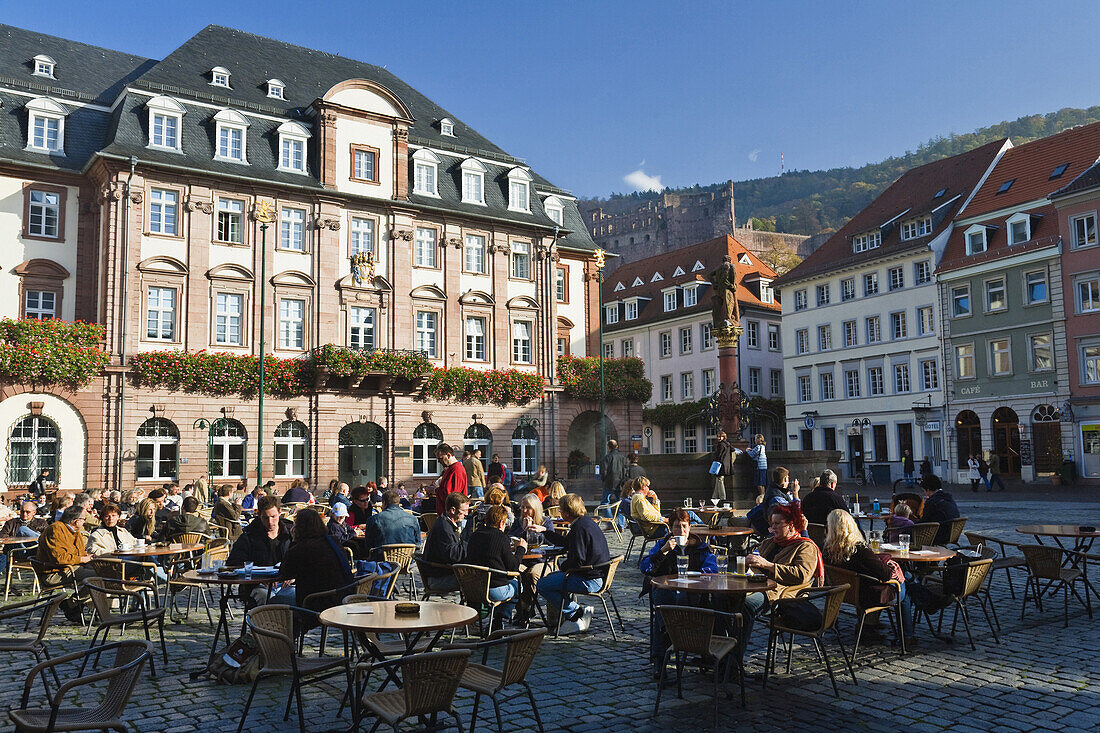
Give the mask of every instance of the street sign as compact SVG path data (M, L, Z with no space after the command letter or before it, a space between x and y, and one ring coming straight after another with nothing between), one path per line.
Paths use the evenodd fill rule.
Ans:
M930 421L925 424L924 428L924 432L936 432L940 431L941 427L941 422L937 421Z
M632 441L639 441L643 438L642 437L641 435L632 435L631 438Z
M811 416L806 416L804 422L806 429L813 429L815 422L814 418L811 414Z

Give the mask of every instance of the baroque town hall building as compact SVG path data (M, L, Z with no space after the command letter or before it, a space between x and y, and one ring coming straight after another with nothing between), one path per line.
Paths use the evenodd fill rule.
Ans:
M356 485L386 474L394 480L429 480L439 472L431 448L440 441L481 447L526 475L542 462L563 475L569 449L596 451L591 430L574 431L584 446L566 445L574 419L591 425L593 405L565 397L557 376L557 356L596 353L595 248L572 198L383 68L221 27L208 26L159 62L6 26L0 26L0 238L0 316L90 321L105 326L109 365L89 386L76 390L0 383L0 428L6 451L2 489L21 488L46 466L60 488L117 487L210 475L214 483L254 478L258 448L263 452L262 475L284 485L296 477L320 485L335 477ZM260 434L258 402L215 387L202 394L137 383L127 373L136 354L165 351L258 355L262 344L277 359L302 358L327 344L367 352L422 352L434 368L516 370L544 378L535 400L506 406L426 399L422 381L396 379L382 371L319 383L297 396L267 399ZM622 433L639 429L641 415L611 404L608 415Z

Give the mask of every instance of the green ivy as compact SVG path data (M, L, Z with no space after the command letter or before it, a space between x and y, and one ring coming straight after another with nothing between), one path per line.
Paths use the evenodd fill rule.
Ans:
M68 323L56 319L42 320L20 320L2 319L0 323L0 381L45 385L63 386L74 390L85 387L101 374L109 359L101 345L106 333L102 326L82 322Z
M605 397L606 401L620 401L647 402L652 396L652 383L644 377L644 362L636 356L618 359L604 359L604 377ZM581 357L563 356L558 358L558 376L566 395L578 399L595 401L600 399L600 359L596 357Z
M660 404L650 408L644 408L642 414L643 422L655 425L664 428L693 423L702 418L701 413L708 408L708 399L704 398L696 401L674 404Z

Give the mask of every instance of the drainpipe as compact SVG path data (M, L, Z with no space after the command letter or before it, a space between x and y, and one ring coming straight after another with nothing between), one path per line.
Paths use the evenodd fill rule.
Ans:
M128 222L132 179L135 173L137 158L131 155L129 159L130 170L124 185L122 210L123 214L122 225L122 274L119 301L121 305L119 335L119 346L120 366L126 367L126 344L128 303L129 231ZM120 376L117 413L115 470L115 489L121 491L123 450L122 443L124 435L123 425L126 377L124 371Z

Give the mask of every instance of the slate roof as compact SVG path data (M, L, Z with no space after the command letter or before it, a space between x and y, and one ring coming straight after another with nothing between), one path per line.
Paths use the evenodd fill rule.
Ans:
M998 154L1008 141L1003 138L961 154L929 163L907 171L801 263L776 281L776 288L815 276L857 267L863 262L917 247L925 247L948 226ZM932 231L925 236L901 241L901 223L906 220L932 214ZM881 232L882 241L879 247L859 253L853 252L853 237L877 229Z
M1033 141L1008 150L976 194L971 204L961 213L965 224L958 224L949 239L936 272L944 272L1058 244L1059 230L1055 209L1046 198L1066 186L1066 180L1074 182L1071 176L1084 174L1100 156L1100 122L1070 129L1049 137ZM1032 216L1031 239L1025 243L1009 246L1007 220L1010 215L984 216L1006 210L1027 211ZM966 255L965 231L976 223L987 225L987 251L974 255ZM1063 164L1069 165L1056 179L1050 176ZM1024 204L1038 200L1044 202L1031 208L1023 208ZM998 192L1007 181L1014 181L1005 192Z
M603 285L603 300L605 304L637 297L648 298L648 301L640 301L638 318L625 321L621 313L619 323L604 325L605 331L618 331L699 312L709 312L711 308L709 274L721 264L725 255L729 253L737 268L739 286L737 292L740 309L751 308L779 313L781 308L777 297L775 303L763 303L760 299L759 278L773 280L777 273L730 235L720 237L622 265L606 276ZM696 282L701 284L696 305L684 308L681 294L675 311L665 312L662 291L673 286L680 286ZM746 265L738 260L747 255L752 264ZM663 279L653 282L653 273L660 273ZM674 275L677 267L683 268L684 274ZM641 278L642 284L633 286L634 278ZM692 271L697 262L703 265L702 269ZM622 283L624 288L616 291L617 283Z

